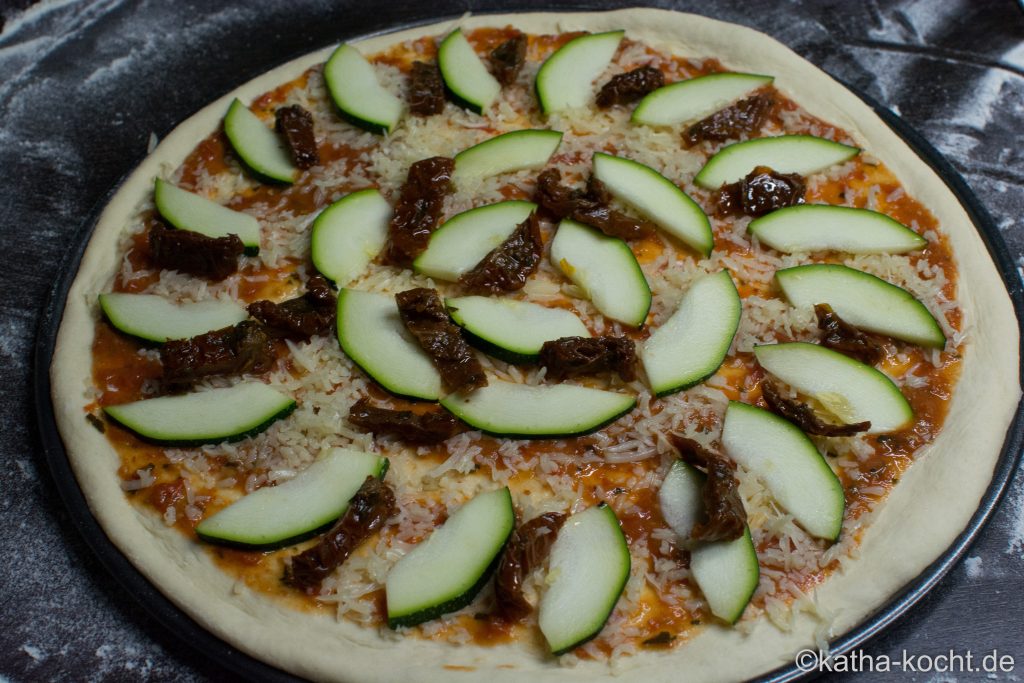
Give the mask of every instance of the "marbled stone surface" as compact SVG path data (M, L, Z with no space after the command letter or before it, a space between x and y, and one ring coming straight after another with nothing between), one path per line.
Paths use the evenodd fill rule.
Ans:
M1024 126L1024 13L1014 1L927 0L843 2L723 0L664 2L453 1L438 3L331 0L184 2L100 0L77 2L18 0L0 5L5 22L0 38L0 170L0 397L0 680L235 680L234 676L162 628L105 572L73 528L42 457L29 404L29 379L34 328L73 232L106 191L145 154L151 133L161 136L208 101L285 59L349 36L436 17L514 7L525 9L580 9L643 3L692 11L760 29L894 110L950 159L994 217L1016 260L1024 253L1024 156L1018 146ZM974 652L976 659L995 649L1016 659L1017 673L996 675L1001 681L1024 678L1024 640L1021 636L1024 600L1024 477L1019 472L1008 495L965 559L921 603L865 648L871 654ZM994 680L991 674L895 671L868 676L870 680L970 681Z

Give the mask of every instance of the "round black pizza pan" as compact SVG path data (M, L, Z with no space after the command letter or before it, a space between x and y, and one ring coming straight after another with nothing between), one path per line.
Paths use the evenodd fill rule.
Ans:
M296 677L255 659L210 633L163 595L113 544L93 516L74 475L56 425L52 402L49 370L68 291L78 271L83 252L102 211L131 171L127 172L81 223L71 242L39 322L33 354L32 399L44 455L70 519L105 568L114 576L124 590L149 612L161 626L206 657L247 680L279 683L299 681ZM867 619L829 644L832 654L842 654L865 644L916 604L948 573L970 546L992 514L1009 485L1024 445L1024 404L1022 400L1010 426L989 485L968 525L942 555ZM1024 287L1013 259L993 219L954 167L926 140L898 116L855 88L846 86L869 105L941 177L966 210L988 250L1012 300L1019 326L1024 319ZM757 681L774 683L814 677L791 663L764 674ZM441 17L427 22L404 23L380 32L337 36L337 40L351 40L404 29L445 19ZM280 65L299 55L278 61ZM1024 333L1020 351L1024 351Z

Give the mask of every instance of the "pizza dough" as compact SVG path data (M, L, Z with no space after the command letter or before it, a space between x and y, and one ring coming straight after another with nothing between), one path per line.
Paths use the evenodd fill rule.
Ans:
M152 178L181 163L197 142L216 129L231 99L249 100L327 59L330 47L276 68L217 100L175 129L121 186L99 220L69 294L51 371L56 418L75 472L93 512L115 544L169 598L211 632L249 654L295 674L317 680L416 681L489 678L494 681L583 681L615 673L620 681L731 680L750 677L789 663L800 648L813 647L818 620L797 613L791 630L783 632L762 618L749 634L712 625L679 649L645 652L608 663L587 661L566 668L515 645L476 647L413 639L389 639L352 623L290 610L235 584L191 539L132 506L118 484L118 456L104 437L83 419L97 306L96 296L119 266L118 239L129 218L151 198ZM457 25L470 28L511 24L531 34L626 28L627 36L671 53L718 58L727 69L775 74L775 87L811 114L845 129L863 148L880 159L938 219L959 264L959 299L964 309L967 352L943 431L892 491L863 536L859 554L815 592L821 610L833 613L832 636L838 636L860 623L938 557L963 530L986 490L1018 401L1018 328L1011 302L998 273L970 219L941 179L855 95L778 42L754 30L697 16L652 9L629 9L603 13L483 15L379 36L356 43L368 55L394 43L426 35L444 35Z

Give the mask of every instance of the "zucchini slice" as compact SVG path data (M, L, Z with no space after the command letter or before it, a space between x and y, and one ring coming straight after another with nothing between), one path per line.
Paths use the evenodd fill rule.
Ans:
M874 368L820 345L802 342L756 346L754 352L759 364L767 371L800 392L817 400L831 413L847 424L865 421L872 422L868 434L884 433L899 430L912 424L914 415L910 404L890 378Z
M762 243L784 253L822 251L828 250L857 254L899 254L925 248L927 240L887 215L866 209L820 204L804 204L775 210L750 222L747 230Z
M739 619L757 587L759 578L758 560L749 529L745 528L743 536L732 541L690 543L691 560L690 569L713 614L731 624ZM686 545L694 525L705 516L702 488L706 475L681 460L677 460L672 465L659 491L659 504L666 522L679 537Z
M715 616L730 624L734 623L739 619L756 590L759 580L758 560L749 528L745 528L743 536L731 541L727 540L702 544L691 551L690 571Z
M684 547L692 547L698 545L689 540L693 527L705 517L702 489L706 475L678 458L672 464L658 492L659 507L666 523L679 538Z
M339 286L345 286L362 274L370 262L384 247L393 210L377 189L371 188L351 193L334 203L319 214L312 225L311 246L312 261L318 271Z
M274 422L290 414L296 406L295 400L258 381L245 381L230 387L213 389L184 394L151 398L104 408L105 413L114 420L147 440L163 444L188 446L238 441L262 432Z
M561 308L549 308L538 304L514 299L479 296L447 298L445 302L453 321L465 330L469 341L486 352L513 363L536 362L543 343L565 337L589 337L590 333L580 319L572 312Z
M121 331L139 338L160 343L174 339L185 339L236 324L250 317L246 310L234 302L211 300L191 303L177 304L164 297L155 295L120 293L99 294L99 304L105 315L114 327Z
M245 252L250 255L258 253L260 245L260 226L256 218L248 214L234 210L194 193L181 189L170 183L157 178L155 182L154 195L154 202L159 214L176 228L196 232L210 237L217 238L233 234L237 235L245 247Z
M339 342L344 352L365 372L387 390L398 395L433 401L438 400L441 390L441 379L433 363L407 330L400 317L394 296L342 288L338 293L337 312L337 329Z
M644 342L641 351L642 362L652 388L658 396L665 396L693 386L705 380L717 371L727 354L739 325L742 307L739 295L728 271L724 270L715 274L699 277L688 289L675 313Z
M553 654L563 654L595 637L601 630L614 608L629 578L631 561L628 545L614 511L602 503L572 515L566 520L552 546L546 583L548 587L541 598L538 613L539 626Z
M924 305L905 290L873 275L839 264L812 264L779 270L775 275L776 281L791 304L800 308L811 308L816 304L827 303L845 321L859 328L930 348L944 349L946 340L940 325Z
M354 46L342 44L334 51L324 67L324 78L332 99L343 115L356 125L377 133L391 133L402 118L405 107L401 100L383 87L380 83L373 67Z
M509 488L503 488L477 495L453 513L444 524L397 562L388 574L385 585L389 627L393 629L416 625L461 608L470 603L489 578L496 564L496 560L515 526L515 515Z
M651 168L633 160L598 152L593 155L593 171L596 178L601 181L615 197L631 207L669 234L686 244L705 257L710 255L714 242L709 219L699 205L670 180Z
M282 141L277 134L240 101L236 98L230 106L224 120L224 131L234 150L248 168L264 179L289 184L294 182L297 172Z
M739 181L757 166L767 166L780 173L793 173L808 175L849 160L860 152L858 148L810 135L785 135L781 136L754 139L726 146L709 159L694 179L696 184L707 189L716 189L727 183Z
M551 244L550 257L553 264L567 277L583 290L600 312L608 317L638 328L644 324L651 304L651 291L634 254L623 240L605 235L596 230L569 219L563 219Z
M568 384L544 385L533 386L497 380L491 377L487 386L475 390L468 395L450 394L441 400L441 404L457 417L471 426L493 435L528 438L539 438L573 436L589 433L611 422L630 411L637 401L633 395Z
M828 540L836 540L841 532L845 503L844 491L839 479L811 441L801 430L788 421L765 410L743 403L732 401L727 408L721 441L728 455L762 481L774 499L811 535Z
M549 113L586 106L591 100L594 82L607 68L614 56L624 35L623 30L583 35L571 40L554 52L541 66L536 77L536 90L542 112Z
M413 262L413 268L418 272L431 277L456 283L461 276L473 269L491 251L502 244L536 208L535 204L526 201L510 200L478 207L458 214L447 221L430 237L428 248Z
M481 179L504 173L527 169L542 168L559 147L563 135L560 131L545 129L525 129L502 134L481 142L458 153L455 157L455 167L453 179L456 183L472 179Z
M487 69L459 28L443 39L438 49L438 64L446 86L456 97L474 111L480 114L488 108L501 91L501 85Z
M713 74L673 83L657 89L645 96L636 107L631 118L632 123L660 126L695 122L708 116L742 98L755 90L773 82L773 76L731 72Z
M381 477L386 469L388 460L375 454L340 448L332 448L292 479L276 486L261 488L247 495L200 522L196 528L197 535L207 541L259 548L270 548L296 543L309 537L344 514L351 499L369 476Z

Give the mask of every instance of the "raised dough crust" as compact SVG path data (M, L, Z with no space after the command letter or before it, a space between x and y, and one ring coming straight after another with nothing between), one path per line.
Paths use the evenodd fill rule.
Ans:
M626 28L627 35L672 53L719 59L728 69L774 74L776 87L812 114L842 128L891 169L907 189L936 215L957 259L968 346L945 427L925 457L909 469L865 533L859 558L815 593L820 606L835 613L834 634L838 636L860 622L943 553L967 524L989 483L1018 400L1018 328L1011 302L995 267L968 216L940 178L855 95L774 39L747 28L692 15L653 9L628 9L604 13L480 15L375 37L358 43L364 53L375 53L396 42L427 35L444 35L458 24L468 28L511 24L530 33ZM153 177L180 164L198 142L217 128L232 97L248 101L326 59L332 50L326 48L274 69L214 102L176 128L123 184L100 217L68 297L51 372L57 421L73 467L91 509L113 542L162 592L211 632L255 657L301 676L327 681L388 681L475 680L485 671L490 680L582 681L613 672L606 663L584 662L570 669L515 645L484 648L409 639L384 639L373 630L282 608L244 588L240 589L191 540L131 505L118 485L118 456L103 436L85 422L83 390L91 378L91 351L97 308L96 297L119 265L118 238L129 219L150 196ZM727 628L711 627L678 649L624 658L612 667L621 681L732 680L753 676L792 661L793 653L812 644L818 621L799 614L791 631L783 632L762 619L748 636Z

